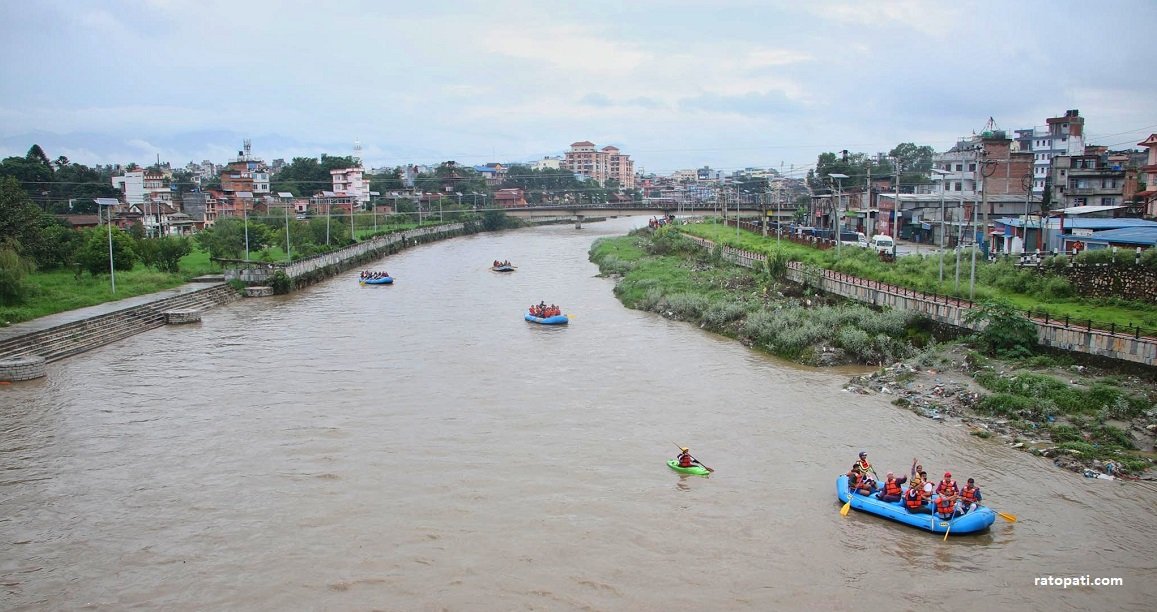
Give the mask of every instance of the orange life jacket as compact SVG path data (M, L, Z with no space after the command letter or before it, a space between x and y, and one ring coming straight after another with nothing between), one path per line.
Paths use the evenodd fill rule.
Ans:
M937 493L949 495L955 495L959 490L958 484L954 480L946 484L942 481L938 483L936 491Z
M871 470L871 464L865 460L861 459L855 462L853 466L854 470L860 473L865 474Z
M979 490L975 487L965 487L960 494L963 500L968 503L972 503L976 502L976 492Z
M936 505L936 509L938 513L945 517L949 516L953 513L955 502L948 496L941 495L937 500Z
M693 464L693 460L689 454L681 454L678 459L679 459L679 467L691 467Z
M899 495L902 493L902 489L900 485L896 483L895 479L891 479L885 482L884 489L884 494L889 496L894 495Z
M924 503L920 489L914 487L910 487L905 494L905 505L909 508L914 509L922 507Z

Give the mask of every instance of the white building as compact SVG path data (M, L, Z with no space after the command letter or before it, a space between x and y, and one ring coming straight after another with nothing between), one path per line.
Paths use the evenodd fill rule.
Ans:
M552 157L548 156L531 164L531 168L534 170L540 170L551 169L556 170L561 169L562 159L561 157Z
M1058 155L1083 155L1085 146L1083 134L1084 118L1080 117L1077 109L1067 110L1064 116L1046 119L1046 127L1033 127L1031 146L1033 157L1033 192L1037 195L1043 194L1046 180L1050 175L1052 159Z
M938 194L942 191L948 196L965 195L972 195L976 193L976 173L979 153L983 148L977 136L959 140L955 146L946 152L935 154L933 158L933 169L941 171L945 174L934 172L931 178L941 184L934 192Z
M369 182L365 179L364 168L360 167L352 167L354 168L336 169L330 171L333 189L334 193L350 198L355 202L363 207L367 206L370 200Z

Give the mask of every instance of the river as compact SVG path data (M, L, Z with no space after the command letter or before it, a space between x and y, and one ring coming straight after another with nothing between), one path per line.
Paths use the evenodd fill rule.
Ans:
M47 378L0 387L0 583L0 608L8 610L771 610L780 609L877 610L1151 610L1157 589L1157 494L1144 486L1086 479L1026 454L891 406L888 396L853 396L840 388L857 370L818 370L785 363L688 325L622 307L586 255L591 241L646 223L636 218L484 234L414 247L369 266L392 273L394 286L358 286L356 270L289 296L240 301L204 312L202 324L161 328L49 365ZM960 481L974 476L993 508L1019 517L978 536L942 538L854 511L841 518L833 480L865 448L878 469L905 470L916 455L934 477L949 468ZM533 326L521 318L528 304L556 303L573 316L568 327ZM680 443L716 472L709 477L679 476L664 466ZM1036 587L1033 579L1050 576L1122 577L1122 586ZM518 270L504 275L488 270L494 259L509 259Z

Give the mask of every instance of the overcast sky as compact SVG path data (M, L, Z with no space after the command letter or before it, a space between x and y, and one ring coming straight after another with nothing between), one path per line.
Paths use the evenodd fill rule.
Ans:
M49 154L85 164L226 161L250 138L254 155L266 159L352 154L356 139L368 167L453 160L466 164L527 161L564 153L575 140L616 146L636 160L636 170L660 173L706 165L728 171L749 166L806 170L824 150L875 153L909 141L945 150L960 137L981 131L991 116L1003 130L1042 126L1046 118L1079 108L1090 142L1127 149L1157 130L1157 79L1152 78L1157 0L951 2L594 0L583 1L447 1L0 0L0 155L22 155L36 142Z

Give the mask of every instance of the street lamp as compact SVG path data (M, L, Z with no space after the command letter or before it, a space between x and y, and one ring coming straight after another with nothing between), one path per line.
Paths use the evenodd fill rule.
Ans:
M373 198L380 195L380 193L375 191L369 192L370 198L370 204L372 208L372 211L374 223L374 232L377 233L377 226L376 209L377 203Z
M115 295L115 272L113 254L113 245L111 227L112 223L112 213L113 209L119 202L114 198L97 198L93 201L98 204L98 207L109 206L108 218L106 223L108 228L109 262L110 269L111 291Z
M841 253L840 214L839 208L842 198L842 179L850 177L848 175L839 173L829 173L828 176L837 180L838 189L837 194L837 199L833 206L833 211L835 218L835 235L837 251L837 258L839 258Z
M935 174L933 180L939 182L940 198L941 226L939 266L939 281L943 283L943 261L946 235L945 212L945 204L944 199L945 195L946 177L949 173L944 170L933 168L930 171Z
M293 194L290 192L279 192L277 197L282 198L285 223L286 235L286 248L287 262L291 262L290 229L290 224L288 216L288 210L292 203Z

